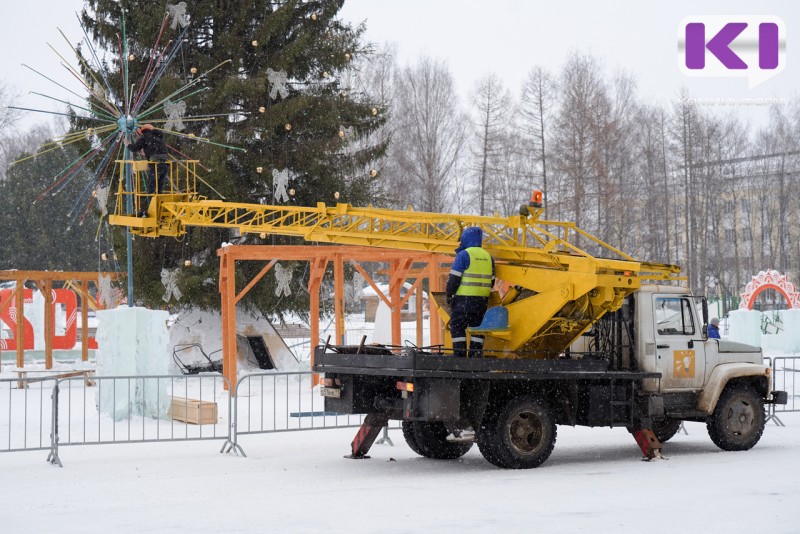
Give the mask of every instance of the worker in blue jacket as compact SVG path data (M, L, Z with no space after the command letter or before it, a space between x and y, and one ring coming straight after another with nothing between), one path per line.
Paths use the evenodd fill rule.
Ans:
M708 339L719 339L721 338L719 330L719 323L720 323L718 318L712 318L708 327Z
M453 345L454 355L458 357L466 357L466 328L479 326L487 309L489 296L495 280L494 259L482 247L482 230L477 227L469 227L463 231L455 260L450 271L446 289L446 299L451 308L450 331ZM479 356L483 341L482 336L471 336L470 358Z

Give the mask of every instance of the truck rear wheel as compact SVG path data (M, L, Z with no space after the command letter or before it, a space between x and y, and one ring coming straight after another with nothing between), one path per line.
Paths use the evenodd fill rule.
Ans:
M485 414L478 435L478 445L485 459L494 465L504 468L525 469L539 467L550 455L555 445L557 431L554 419L546 402L532 395L525 395L512 400L492 413Z
M410 446L416 452L422 456L434 459L455 459L459 458L468 452L472 446L472 442L448 442L446 439L449 433L444 423L440 422L435 422L413 421L411 425L416 442L417 450Z
M707 427L710 438L721 449L729 451L749 450L759 441L765 427L765 418L763 400L752 388L742 384L733 384L727 386L721 395L714 412L707 420Z
M682 421L677 419L667 418L666 418L653 422L652 430L660 442L663 443L675 436L680 429Z
M416 436L414 434L413 425L411 421L403 420L401 426L403 436L407 444L412 451L421 456L424 456L416 440Z

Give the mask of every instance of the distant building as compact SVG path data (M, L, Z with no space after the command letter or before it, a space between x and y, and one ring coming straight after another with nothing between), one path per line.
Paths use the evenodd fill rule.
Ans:
M371 286L368 286L362 290L361 298L364 304L365 314L365 321L370 322L374 322L379 304L382 301L375 291ZM401 321L409 321L416 320L416 292L409 297L401 310ZM382 293L388 297L389 291L389 284L376 284ZM412 285L405 282L401 290L401 299L411 289ZM428 308L427 294L423 291L423 310L427 312Z

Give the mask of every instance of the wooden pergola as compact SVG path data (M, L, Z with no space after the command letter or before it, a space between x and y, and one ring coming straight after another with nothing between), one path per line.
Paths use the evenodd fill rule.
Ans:
M340 344L345 342L344 263L349 263L360 273L391 311L392 345L401 345L401 309L412 294L416 292L417 322L416 343L422 346L422 281L428 279L430 292L443 291L443 280L449 271L452 258L442 254L374 248L363 246L317 246L303 245L295 246L231 245L219 249L217 253L220 258L220 273L219 288L221 296L223 363L223 372L234 389L237 375L236 316L236 305L278 261L308 261L310 268L308 290L311 298L310 311L311 363L313 367L313 347L319 342L320 286L329 263L333 264L335 343ZM384 294L358 262L387 262L390 282L388 295ZM236 261L258 261L267 262L258 274L237 292L235 276ZM430 343L434 345L442 343L443 335L442 324L434 305L430 307ZM411 289L401 298L401 289L407 279L414 279Z
M17 312L17 318L14 336L16 340L16 361L18 369L24 367L24 303L24 284L28 281L34 281L37 285L44 298L45 360L45 369L51 369L53 365L53 342L52 334L54 330L53 295L53 281L63 281L67 285L76 287L81 297L81 316L82 320L81 339L81 361L88 361L88 307L92 304L96 305L89 293L89 283L92 282L97 285L100 273L94 272L42 271L33 271L13 270L11 271L0 271L0 280L16 282L11 298L0 306L0 313L13 302ZM105 273L114 278L118 277L118 273Z

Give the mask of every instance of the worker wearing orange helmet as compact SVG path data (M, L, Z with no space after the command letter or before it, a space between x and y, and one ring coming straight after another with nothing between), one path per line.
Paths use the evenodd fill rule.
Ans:
M169 170L167 148L161 131L154 128L152 124L144 124L135 132L140 136L135 143L131 143L126 136L125 143L132 152L143 152L146 159L150 162L147 182L145 185L147 194L160 193L164 191L169 180ZM140 212L139 215L143 217L145 213ZM141 211L146 212L147 206ZM156 189L156 182L158 186Z

